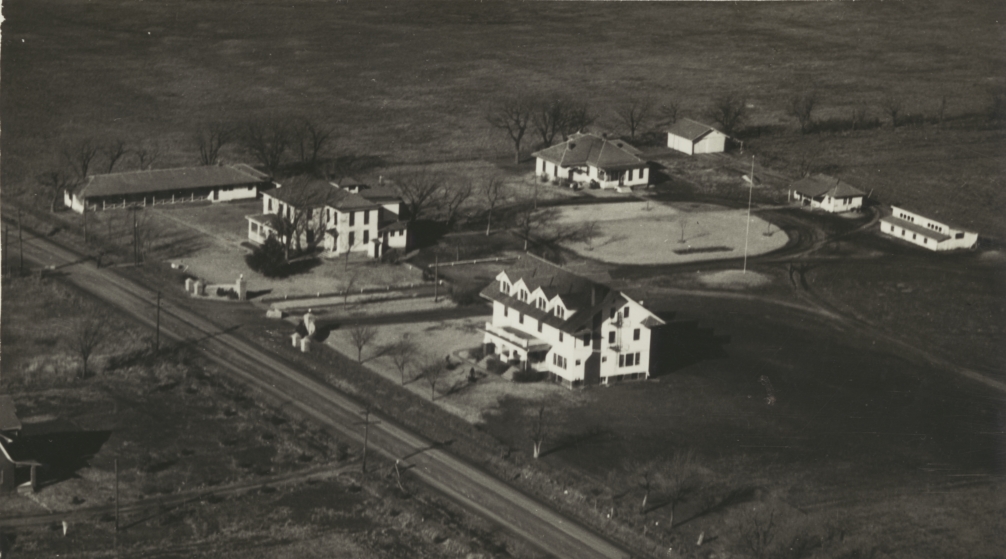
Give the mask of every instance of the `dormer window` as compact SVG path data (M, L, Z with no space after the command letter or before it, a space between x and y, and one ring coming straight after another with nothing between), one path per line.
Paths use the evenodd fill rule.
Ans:
M565 311L562 307L557 305L553 309L553 313L556 317L560 318L564 318Z
M539 297L536 301L536 305L539 309L543 310L546 308L547 304L544 298Z
M510 293L510 289L511 287L509 283L505 281L501 281L500 291L505 294L509 294Z
M523 302L527 302L528 293L525 289L521 289L518 295L518 299Z

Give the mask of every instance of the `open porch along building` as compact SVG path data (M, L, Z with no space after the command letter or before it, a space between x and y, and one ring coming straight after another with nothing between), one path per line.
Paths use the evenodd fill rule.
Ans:
M248 215L248 240L260 245L272 236L285 243L288 239L305 246L321 245L329 255L339 255L351 252L362 252L373 258L379 258L392 248L407 251L412 247L412 238L407 221L401 219L402 200L393 186L382 184L372 187L353 179L345 179L337 182L321 180L276 184L275 188L262 192L262 214Z
M547 373L550 379L569 388L650 378L653 331L665 322L626 294L572 273L554 264L526 253L514 263L504 268L480 294L493 304L492 321L485 323L483 343L486 355L491 355L522 370L533 370Z
M85 182L74 189L64 191L64 204L75 212L97 211L134 206L159 205L209 200L215 202L257 198L259 191L271 187L272 183L269 176L246 164L215 165L103 174L89 176Z

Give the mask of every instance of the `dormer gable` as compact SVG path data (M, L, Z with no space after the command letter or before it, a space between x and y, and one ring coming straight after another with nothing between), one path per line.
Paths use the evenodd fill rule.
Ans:
M564 320L575 312L567 308L559 295L556 295L548 304L548 312L557 317Z

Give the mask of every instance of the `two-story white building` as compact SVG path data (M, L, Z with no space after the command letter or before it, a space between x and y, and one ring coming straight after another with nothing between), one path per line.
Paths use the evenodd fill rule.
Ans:
M664 324L662 320L625 294L571 273L561 267L531 255L526 255L499 273L494 282L481 291L481 296L493 302L493 319L485 325L484 345L487 355L494 354L501 360L522 368L547 372L552 380L569 387L647 379L650 375L651 338L653 329Z
M591 134L579 133L570 136L568 140L532 154L536 157L535 175L539 177L567 180L582 186L594 182L602 188L616 189L620 192L630 190L634 186L646 186L649 181L649 171L647 161L640 157L640 151L622 140L612 139Z
M817 174L799 180L792 184L790 191L790 200L795 201L803 205L833 213L840 213L861 210L865 196L864 192L834 177L822 174Z
M916 213L897 206L892 206L892 215L882 218L880 224L880 229L882 233L917 245L935 251L940 251L972 248L978 243L978 234L960 229L945 223L933 220Z
M285 186L281 185L262 194L263 214L246 216L249 223L248 239L261 244L270 236L284 238L287 231L296 229L303 243L309 245L321 244L329 255L339 255L348 252L364 252L377 259L389 248L409 249L410 239L408 223L399 219L401 201L394 190L386 187L369 189L354 182L354 189L343 188L337 183L320 180L305 182L294 182Z

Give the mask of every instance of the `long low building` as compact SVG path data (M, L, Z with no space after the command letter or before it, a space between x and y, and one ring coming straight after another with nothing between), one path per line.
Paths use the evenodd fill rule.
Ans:
M267 175L246 164L218 165L115 173L89 176L86 182L75 189L64 193L64 204L75 211L82 214L86 203L88 211L93 211L137 205L150 205L201 200L209 200L213 202L257 198L260 189L271 187L273 183Z
M978 234L953 227L943 222L936 221L897 206L892 206L892 215L882 218L880 224L881 232L888 235L934 251L941 251L972 248L976 246L978 241Z

